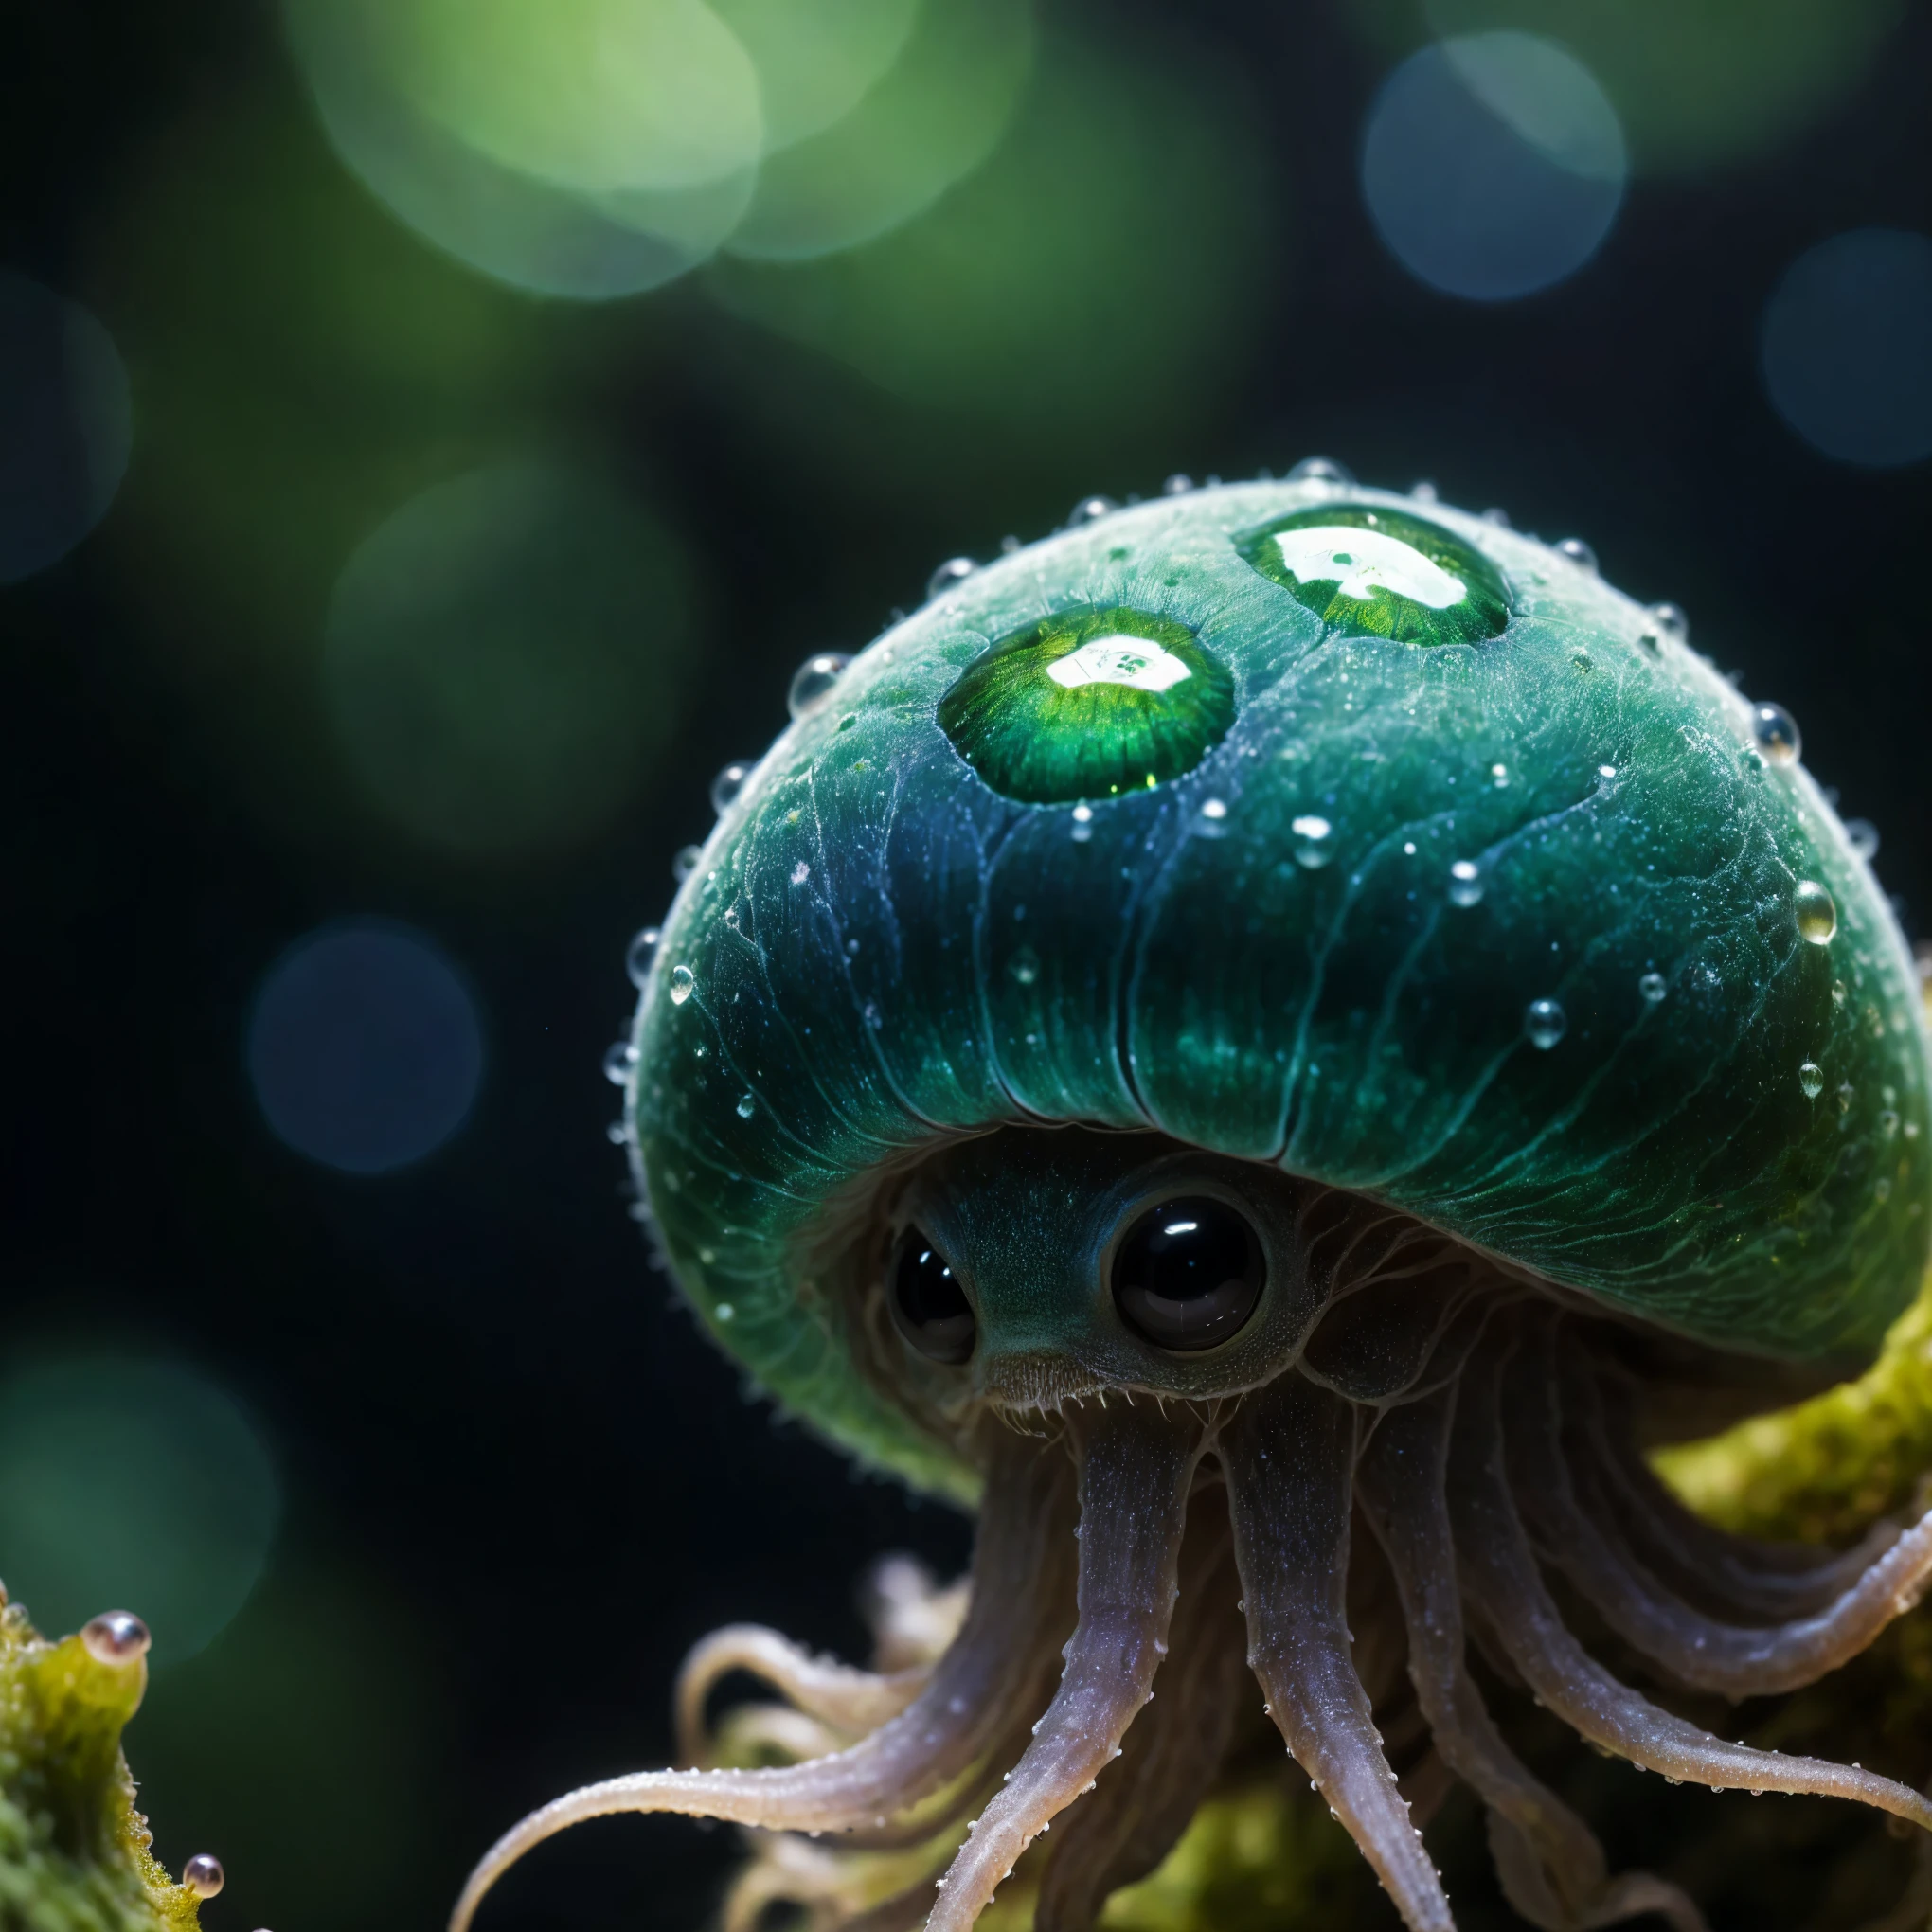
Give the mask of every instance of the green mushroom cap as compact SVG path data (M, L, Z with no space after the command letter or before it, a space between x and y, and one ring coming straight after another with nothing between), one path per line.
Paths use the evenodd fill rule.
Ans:
M637 1167L670 1262L712 1332L778 1400L871 1463L959 1496L975 1478L857 1370L846 1310L817 1276L826 1235L867 1182L939 1141L1011 1122L1137 1127L1380 1199L1564 1289L1722 1349L1818 1362L1866 1354L1912 1297L1926 1256L1927 1046L1912 959L1880 888L1801 765L1781 715L1763 720L1684 640L1680 624L1609 589L1584 560L1448 507L1323 480L1219 487L1112 513L976 571L877 641L780 737L724 814L672 908L639 1005L629 1109Z

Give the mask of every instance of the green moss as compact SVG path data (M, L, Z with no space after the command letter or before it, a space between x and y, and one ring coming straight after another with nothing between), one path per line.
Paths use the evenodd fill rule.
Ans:
M1913 1506L1932 1466L1932 1277L1916 1302L1890 1329L1877 1361L1866 1375L1797 1406L1748 1421L1709 1440L1668 1449L1655 1458L1663 1476L1700 1514L1727 1529L1754 1536L1817 1542L1848 1542L1882 1513Z
M0 1611L0 1932L160 1932L160 1927L199 1927L197 1896L172 1882L152 1854L147 1822L134 1807L134 1786L120 1747L121 1732L140 1703L146 1681L145 1662L111 1666L96 1661L77 1636L55 1643L40 1638L17 1605Z

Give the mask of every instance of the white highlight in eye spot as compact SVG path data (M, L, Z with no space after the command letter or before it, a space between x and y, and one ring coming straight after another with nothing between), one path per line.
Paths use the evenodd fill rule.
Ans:
M1172 1237L1198 1230L1199 1223L1190 1221L1178 1221L1168 1225L1162 1231L1166 1236Z
M1121 685L1153 692L1163 691L1192 675L1189 667L1180 657L1149 640L1118 634L1091 639L1048 666L1048 675L1062 687L1071 689L1097 683Z
M1340 596L1365 600L1385 589L1439 610L1462 601L1467 594L1465 583L1405 543L1378 530L1337 526L1294 528L1276 535L1284 566L1301 582L1337 581Z

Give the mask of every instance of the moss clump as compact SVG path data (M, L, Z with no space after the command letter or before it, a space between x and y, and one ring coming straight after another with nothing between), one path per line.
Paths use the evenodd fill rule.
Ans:
M147 1822L134 1807L134 1786L120 1747L121 1731L138 1707L147 1682L144 1659L111 1665L97 1660L78 1636L51 1642L38 1637L21 1607L0 1609L0 1932L162 1932L162 1928L198 1928L198 1897L172 1881L152 1855Z

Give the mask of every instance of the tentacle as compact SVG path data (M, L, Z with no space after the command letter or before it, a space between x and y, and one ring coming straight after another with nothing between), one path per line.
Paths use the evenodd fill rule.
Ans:
M1152 1872L1173 1848L1211 1784L1229 1747L1242 1700L1255 1694L1244 1658L1244 1634L1224 1494L1218 1488L1194 1499L1182 1556L1180 1592L1167 1656L1154 1678L1155 1698L1129 1726L1118 1757L1100 1774L1095 1790L1068 1812L1046 1866L1034 1912L1034 1932L1087 1932L1109 1893Z
M588 1785L531 1813L491 1848L470 1877L451 1917L451 1932L465 1932L480 1901L502 1872L538 1843L575 1823L621 1812L675 1812L789 1830L835 1831L879 1825L966 1770L1039 1680L1062 1615L1071 1552L1071 1464L1061 1442L1004 1434L990 1472L974 1560L974 1586L966 1624L911 1707L845 1753L778 1770L644 1772Z
M1419 1702L1446 1765L1474 1789L1487 1809L1492 1849L1507 1899L1521 1915L1547 1932L1579 1932L1647 1912L1658 1912L1683 1932L1704 1932L1702 1914L1680 1889L1641 1871L1610 1880L1602 1850L1588 1826L1523 1766L1498 1732L1466 1667L1464 1633L1444 1483L1453 1389L1386 1413L1376 1428L1356 1473L1356 1493L1389 1560L1409 1634L1409 1668Z
M1735 1697L1785 1691L1814 1681L1866 1648L1881 1629L1915 1601L1932 1569L1932 1517L1911 1530L1820 1614L1767 1628L1742 1628L1713 1621L1659 1583L1626 1549L1613 1530L1584 1509L1563 1451L1550 1321L1547 1316L1531 1323L1505 1376L1504 1412L1508 1415L1507 1461L1512 1489L1533 1539L1622 1637L1684 1684Z
M1454 1932L1441 1885L1398 1791L1351 1656L1343 1608L1355 1452L1356 1413L1351 1404L1291 1371L1245 1399L1220 1435L1250 1638L1249 1658L1286 1744L1374 1868L1412 1932Z
M1854 1767L1761 1750L1722 1740L1658 1708L1595 1663L1566 1629L1543 1582L1509 1489L1498 1412L1499 1354L1488 1346L1470 1363L1458 1397L1447 1487L1457 1549L1467 1589L1537 1697L1586 1739L1642 1767L1717 1787L1805 1792L1852 1798L1932 1829L1932 1802L1908 1787Z
M1082 1458L1078 1623L1069 1643L1063 1680L1029 1747L940 1882L940 1897L928 1921L929 1932L964 1932L1034 1836L1092 1783L1116 1754L1131 1721L1148 1701L1176 1599L1176 1574L1190 1487L1205 1443L1201 1422L1185 1409L1169 1416L1151 1403L1122 1403L1077 1419L1072 1429Z
M1608 1373L1580 1335L1566 1334L1561 1351L1565 1414L1590 1446L1589 1464L1601 1475L1603 1497L1649 1566L1686 1598L1730 1620L1776 1622L1815 1613L1845 1590L1898 1540L1900 1527L1888 1522L1877 1524L1854 1548L1843 1552L1793 1544L1773 1544L1730 1534L1701 1519L1672 1493L1639 1454L1618 1378Z
M888 1674L919 1667L930 1667L955 1640L964 1620L970 1591L970 1577L962 1576L946 1585L938 1584L926 1565L909 1554L899 1552L882 1557L870 1567L861 1590L861 1607L874 1640L873 1670Z
M800 1711L854 1736L877 1729L906 1708L930 1680L931 1667L917 1667L887 1674L871 1673L810 1654L775 1631L760 1625L728 1625L708 1635L690 1650L680 1671L673 1697L680 1762L696 1766L706 1755L705 1704L711 1690L733 1670L762 1677Z

